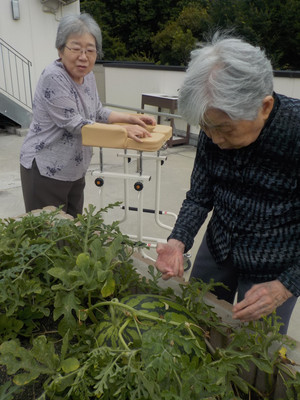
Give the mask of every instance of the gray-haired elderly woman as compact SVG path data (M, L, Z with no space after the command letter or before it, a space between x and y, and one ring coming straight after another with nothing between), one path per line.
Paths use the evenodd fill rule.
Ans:
M211 279L224 283L230 290L217 286L215 290L218 297L233 303L237 291L238 301L233 308L233 317L245 322L255 320L276 310L282 321L281 333L286 333L293 308L300 293L300 223L299 174L300 136L300 100L273 93L273 76L271 64L262 50L237 38L215 35L212 43L194 52L183 84L179 94L179 106L181 114L191 123L200 124L201 128L190 188L183 203L176 223L167 243L157 245L157 267L163 274L164 279L183 275L183 254L192 247L194 238L206 218L209 211L213 210L203 241L196 256L190 276L207 282Z
M94 75L92 71L97 57L101 53L102 43L101 30L92 17L87 14L83 14L79 16L72 15L63 17L58 26L56 42L59 58L45 68L41 75L36 90L33 105L33 119L28 133L21 149L20 161L21 165L21 179L26 212L50 205L63 206L63 210L75 217L82 213L84 198L85 175L92 156L92 148L82 146L81 130L82 126L96 122L109 123L124 123L129 137L137 141L149 135L146 125L155 125L155 120L151 117L143 115L139 116L116 112L103 107L99 99Z

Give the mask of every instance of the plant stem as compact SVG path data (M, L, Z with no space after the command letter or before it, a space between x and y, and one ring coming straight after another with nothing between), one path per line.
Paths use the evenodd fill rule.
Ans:
M191 328L190 329L190 325L189 323L185 323L185 326L188 331L193 339L197 339L196 338ZM201 350L203 351L203 349L200 345L198 341L196 340L197 347ZM204 338L206 344L209 342ZM212 349L213 350L212 346L210 346Z
M125 350L130 351L130 350L125 341L122 335L123 332L126 327L130 321L131 320L127 319L120 329L118 335L120 339L120 340L123 345L125 349Z
M172 325L177 326L182 325L183 324L178 322L172 321L166 321L166 320L159 317L156 317L152 315L143 312L135 309L134 308L122 303L113 301L103 301L105 302L98 303L94 305L87 310L86 311L88 312L97 307L105 306L110 305L116 306L124 309L128 311L134 316L139 316L158 322L168 323Z
M88 301L89 309L87 311L88 315L92 322L97 324L98 322L98 321L93 312L91 309L91 292L88 292Z
M87 226L85 230L85 234L84 243L83 252L86 253L87 253L88 247L88 237L90 229L91 223L91 218L92 216L89 212L87 216L88 217L87 220Z

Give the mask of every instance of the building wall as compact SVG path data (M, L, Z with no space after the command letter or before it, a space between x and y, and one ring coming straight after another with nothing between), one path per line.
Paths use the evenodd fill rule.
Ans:
M80 10L80 5L78 0L68 5L64 6L57 0L19 0L20 19L14 20L12 16L11 0L1 0L0 9L0 38L6 42L25 57L31 61L32 65L31 71L32 87L34 92L36 84L44 67L57 57L57 52L55 48L55 42L57 27L60 19L63 15L70 14L79 14ZM44 12L50 8L57 9L56 14L49 12Z

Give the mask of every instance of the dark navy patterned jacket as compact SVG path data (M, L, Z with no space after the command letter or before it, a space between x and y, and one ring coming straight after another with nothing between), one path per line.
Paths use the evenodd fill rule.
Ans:
M300 295L300 173L299 168L300 146L300 100L274 94L275 102L273 109L258 139L249 146L236 150L220 150L204 133L200 132L194 167L191 179L191 187L184 201L174 228L170 237L184 242L186 252L192 247L194 238L206 218L208 212L214 209L207 230L207 240L208 246L216 262L220 263L229 257L241 276L258 283L277 279L296 296Z

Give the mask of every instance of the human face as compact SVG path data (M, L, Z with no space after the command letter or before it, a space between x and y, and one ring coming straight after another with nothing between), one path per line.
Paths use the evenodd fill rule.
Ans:
M64 66L68 73L75 82L79 84L82 84L84 80L84 76L86 76L94 67L97 55L96 51L88 54L87 50L96 49L96 42L94 36L88 33L86 33L81 35L75 34L70 35L67 40L66 44L63 50L59 51L59 55ZM80 47L83 51L79 54L73 53L71 49L79 49Z
M255 120L233 120L224 112L218 109L209 108L205 114L205 119L206 123L201 124L201 128L210 139L221 149L238 149L249 145L257 139L273 107L274 101L273 96L267 96L264 100L262 105Z

